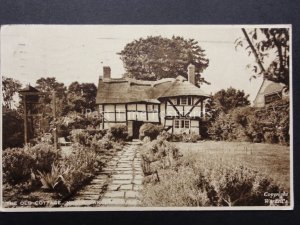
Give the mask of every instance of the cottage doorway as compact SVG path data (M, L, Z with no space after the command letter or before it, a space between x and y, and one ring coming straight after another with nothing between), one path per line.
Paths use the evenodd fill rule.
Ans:
M142 127L143 122L141 121L133 121L133 139L138 139L139 137L139 132L141 125Z

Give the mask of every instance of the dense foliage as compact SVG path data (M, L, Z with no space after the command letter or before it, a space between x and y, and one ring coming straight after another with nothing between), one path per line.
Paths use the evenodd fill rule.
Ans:
M48 194L48 198L57 198L63 200L67 199L74 194L89 182L102 168L109 159L118 151L123 150L124 142L127 137L127 126L117 126L107 130L85 129L75 129L70 133L70 137L72 144L69 148L71 152L68 153L63 150L54 150L53 146L46 143L40 142L36 145L31 147L27 146L23 148L5 149L3 156L3 176L4 192L11 195L9 199L5 198L5 201L15 199L18 203L24 196L25 192L27 197L33 196L37 192L41 194L41 190Z
M151 170L154 166L158 179L149 179L149 176L145 177L142 199L143 206L189 206L253 206L276 205L285 205L290 203L287 195L281 199L269 199L272 201L266 201L265 193L283 193L285 190L273 181L268 175L249 168L245 166L239 161L235 161L233 155L226 154L215 154L191 153L178 158L169 166L164 166L166 155L162 154L169 149L168 144L159 145L157 149L156 145L148 147L148 143L143 146L144 154L150 159L157 159L157 163L150 167ZM177 151L177 155L181 154ZM164 148L164 151L159 148Z
M201 135L198 134L194 132L192 132L188 134L182 133L184 134L172 134L170 139L168 139L176 142L178 141L181 142L188 142L195 143L201 139Z
M39 139L43 133L50 133L52 128L57 127L59 137L69 137L71 129L80 129L91 128L95 129L99 124L101 120L95 113L91 113L95 108L95 100L97 89L95 85L91 83L82 83L74 82L70 84L68 88L63 84L59 82L53 77L37 79L35 88L42 92L47 93L44 95L40 95L38 99L39 104L34 106L32 105L28 109L33 113L42 115L42 117L32 117L29 121L30 126L28 130L29 138L32 139L33 137L31 126L42 128L34 130L34 138ZM3 77L2 81L3 99L3 149L17 147L22 147L24 143L24 126L23 110L24 98L19 98L19 104L14 104L19 90L21 89L21 83L17 80L7 77ZM56 119L53 118L53 99L52 94L55 90L56 96Z
M214 140L241 141L261 142L272 143L289 144L289 102L285 100L280 100L282 101L275 102L265 108L240 107L233 109L226 114L222 112L216 117L209 128L210 137Z
M123 141L127 139L128 135L128 129L126 125L114 124L116 125L114 125L109 128L109 133L110 131L113 140L118 141Z
M24 143L24 129L23 124L24 124L22 116L14 109L8 109L3 111L2 120L2 149L18 147L22 147Z
M144 144L140 149L141 150L142 164L142 169L145 176L145 182L157 181L156 182L160 180L158 172L160 169L164 169L176 166L177 159L181 156L178 150L174 145L167 141L165 135L159 135L156 140L152 141L145 139Z
M11 149L8 149L3 152L2 162L3 160L3 183L8 183L13 185L29 179L30 178L31 170L34 166L35 162L31 154L23 148L15 148Z
M97 87L92 83L83 83L81 84L77 82L74 82L69 85L67 93L68 105L66 110L71 111L79 112L79 113L83 112L87 109L88 110L94 111L95 109L95 103L96 99Z
M145 137L149 137L151 141L152 140L156 139L159 134L162 130L162 126L161 125L157 125L150 123L144 123L140 128L139 133L139 137L141 140Z
M200 83L205 82L200 73L208 67L208 60L205 55L204 51L198 44L198 42L192 39L187 40L181 37L166 38L159 36L151 36L139 39L127 44L123 50L119 53L124 64L128 76L136 79L149 80L156 80L164 78L175 78L180 75L186 77L187 77L187 66L191 63L195 65L197 74L196 81Z
M212 96L212 100L210 108L210 110L212 110L214 114L221 112L227 113L232 109L239 107L247 106L250 105L250 101L248 100L249 96L245 94L243 90L238 90L234 88L231 87L226 90L223 89L217 92Z
M47 144L41 143L33 147L29 147L8 149L3 152L3 172L4 182L8 182L10 184L16 184L25 181L29 179L31 174L37 172L38 170L48 172L51 170L51 166L56 160L59 156L57 150L56 152L53 147Z

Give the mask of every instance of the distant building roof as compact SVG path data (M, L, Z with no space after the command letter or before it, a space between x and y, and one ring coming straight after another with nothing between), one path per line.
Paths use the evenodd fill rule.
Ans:
M22 93L23 92L38 92L40 91L30 85L27 85L26 87L18 91Z
M96 100L96 104L115 103L143 102L159 103L158 99L166 97L183 96L188 96L186 95L209 97L209 95L204 93L202 90L189 82L183 77L179 76L177 79L171 78L162 79L157 81L145 81L126 78L118 79L113 79L105 80L99 79L98 89L97 94Z
M264 107L265 105L265 96L270 94L275 93L282 92L283 88L284 90L285 85L281 83L277 83L266 79L264 79L257 94L255 99L254 100L254 107Z
M274 83L270 83L265 89L263 93L265 95L266 95L276 92L281 92L284 87L284 85L280 83L276 83L272 82Z

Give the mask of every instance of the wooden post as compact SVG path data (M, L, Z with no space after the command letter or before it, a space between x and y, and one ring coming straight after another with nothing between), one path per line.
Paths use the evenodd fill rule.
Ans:
M114 104L114 115L115 123L117 121L117 117L116 104Z
M53 91L52 96L52 101L53 109L52 107L53 113L53 119L55 123L56 121L56 93L57 92ZM54 149L57 150L58 145L57 144L57 128L55 124L53 130L54 145Z
M27 105L26 98L26 94L23 95L24 99L24 143L27 144L28 142L28 128L27 124L28 126L27 121Z
M160 125L161 123L160 110L160 103L158 106L158 119Z
M102 129L104 129L104 121L105 123L104 118L105 112L104 111L105 109L104 104L100 107L102 107Z
M203 118L204 114L203 110L204 108L203 100L204 101L202 98L201 103L201 107L200 111L201 109L200 113L200 117Z
M149 121L148 114L148 104L146 102L145 106L146 110L146 120ZM153 107L154 107L154 106L153 105Z

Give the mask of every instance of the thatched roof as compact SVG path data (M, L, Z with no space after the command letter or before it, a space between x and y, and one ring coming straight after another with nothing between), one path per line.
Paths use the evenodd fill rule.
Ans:
M156 81L144 81L125 78L123 79L119 79L99 80L98 89L96 99L96 104L115 103L143 102L155 103L159 103L158 99L160 98L176 96L184 96L188 95L197 96L209 97L209 95L205 94L201 89L188 82L185 78L181 77L176 78L178 79L169 78Z
M185 79L179 79L177 78L175 82L172 82L172 83L161 96L158 96L161 98L166 97L185 96L198 96L209 97L209 95L204 92L199 88L189 82L184 78Z

